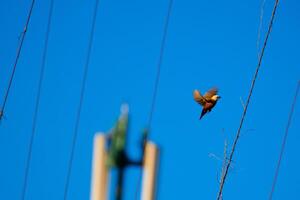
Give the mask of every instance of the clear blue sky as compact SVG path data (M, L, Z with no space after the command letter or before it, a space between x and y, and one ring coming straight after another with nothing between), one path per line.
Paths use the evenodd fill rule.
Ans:
M218 178L222 163L208 154L223 156L224 139L228 140L230 147L236 132L242 112L241 98L246 99L257 62L257 34L262 0L235 1L220 1L174 0L173 9L162 67L160 83L150 139L162 147L162 155L158 188L158 199L215 199L218 191ZM110 129L119 115L120 104L129 102L131 121L128 142L128 154L135 159L139 157L138 149L140 132L146 125L149 113L163 28L168 0L139 1L100 0L96 29L81 118L69 193L69 200L89 199L93 135L98 131L106 131ZM237 200L267 199L269 193L283 135L296 85L300 77L299 49L300 43L300 3L296 0L280 2L269 42L238 146L234 158L234 165L229 174L224 190L224 199ZM76 111L79 101L80 86L85 59L94 1L55 0L53 20L41 99L36 136L34 142L26 200L62 200L72 137L74 132ZM0 125L0 199L19 200L21 194L27 153L32 124L46 25L50 0L36 2L6 108L6 119ZM0 95L4 94L12 68L19 36L24 24L31 1L27 0L1 1L0 7ZM298 100L275 193L274 199L296 199L299 195L300 181L299 132L300 106ZM192 99L192 91L197 88L204 92L212 86L218 86L222 98L214 110L200 121L198 120L201 109ZM129 168L126 175L125 200L133 200L139 171ZM266 0L262 37L266 31L274 1Z

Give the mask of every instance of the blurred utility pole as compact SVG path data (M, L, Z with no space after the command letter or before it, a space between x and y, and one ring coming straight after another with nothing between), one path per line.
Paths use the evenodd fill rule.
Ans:
M96 134L94 138L94 146L93 167L92 171L91 194L91 200L108 200L108 192L107 181L108 173L111 168L115 168L118 170L117 183L115 190L115 200L122 200L123 194L124 173L127 166L133 166L142 167L143 171L143 181L142 200L155 200L155 187L158 162L158 149L156 145L147 141L146 140L148 132L146 130L143 134L141 149L142 151L142 158L139 160L131 160L127 155L125 151L126 143L126 138L128 130L128 105L122 105L121 110L121 114L115 125L108 134Z
M107 184L108 170L106 165L107 153L105 148L106 144L106 139L104 134L100 133L95 135L94 140L93 162L92 167L92 173L91 190L90 199L93 200L106 200L108 196L107 195Z
M146 144L144 157L143 174L143 183L142 196L142 200L154 200L156 195L156 183L158 167L159 151L156 145L150 142L147 142Z

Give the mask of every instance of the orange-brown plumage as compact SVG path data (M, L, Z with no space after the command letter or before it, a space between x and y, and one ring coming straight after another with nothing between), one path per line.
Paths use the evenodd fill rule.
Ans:
M202 96L200 92L198 90L194 90L193 97L194 95L194 100L203 107L203 109L202 111L199 119L201 119L206 113L211 111L214 106L215 106L217 102L220 97L221 96L217 95L218 91L217 88L213 88L208 91Z

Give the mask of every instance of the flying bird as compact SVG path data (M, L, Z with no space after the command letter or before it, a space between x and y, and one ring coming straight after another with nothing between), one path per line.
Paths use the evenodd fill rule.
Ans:
M213 88L208 91L202 96L200 92L198 90L194 90L193 95L195 101L203 107L203 109L200 116L199 121L208 111L209 113L216 104L218 100L218 99L222 98L218 95L217 96L218 90L217 88Z

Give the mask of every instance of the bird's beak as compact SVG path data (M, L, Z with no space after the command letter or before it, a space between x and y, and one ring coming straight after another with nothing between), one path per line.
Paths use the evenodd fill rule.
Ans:
M221 96L219 96L218 99L221 99Z

